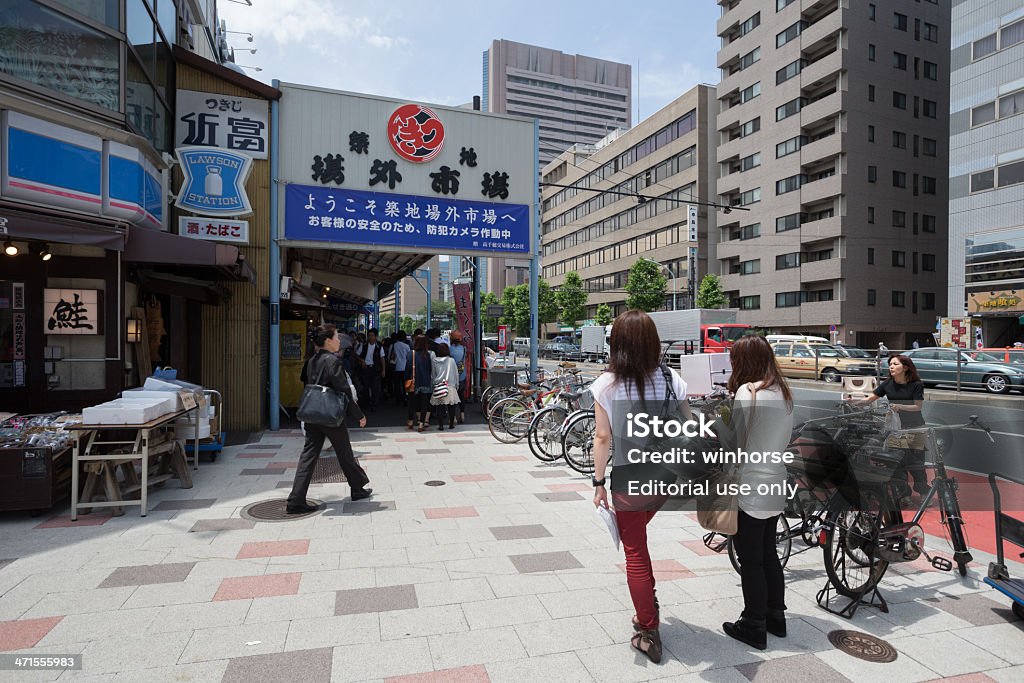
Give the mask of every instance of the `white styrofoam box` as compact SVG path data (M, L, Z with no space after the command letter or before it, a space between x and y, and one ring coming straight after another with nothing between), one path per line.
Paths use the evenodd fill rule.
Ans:
M127 389L122 394L122 398L143 398L170 399L174 401L173 411L182 410L183 407L180 396L175 392L165 391L157 391L147 390L143 388Z
M678 356L680 363L680 374L687 386L687 393L694 395L705 395L711 393L714 387L714 382L726 382L731 372L731 365L728 354L724 353L712 354L699 353L690 355L682 355Z
M143 424L159 417L164 414L161 407L161 402L147 402L143 400L129 401L120 399L92 407L83 409L83 421L87 424Z
M178 380L164 380L153 377L147 377L144 383L144 389L155 391L170 391L189 390L200 393L203 391L201 386Z
M175 438L179 440L183 440L187 441L195 438L195 426L190 424L189 425L175 424ZM211 431L210 424L199 426L199 438L201 439L210 437Z
M148 397L137 397L133 395L125 396L118 400L133 403L142 403L157 406L160 411L160 415L176 412L176 396L168 394L166 396L154 398Z

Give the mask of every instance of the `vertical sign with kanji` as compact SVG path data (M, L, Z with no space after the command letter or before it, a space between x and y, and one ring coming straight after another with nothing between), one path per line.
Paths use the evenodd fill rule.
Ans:
M469 283L453 284L453 296L455 300L455 307L457 328L462 335L464 344L469 354L474 355L475 329L473 311L472 287Z
M498 352L506 352L508 349L508 335L509 325L498 325Z

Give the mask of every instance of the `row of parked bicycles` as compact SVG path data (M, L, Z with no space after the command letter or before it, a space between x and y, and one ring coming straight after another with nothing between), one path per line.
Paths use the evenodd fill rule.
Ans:
M849 604L838 612L851 616L871 591L884 606L884 601L875 589L891 564L912 562L922 556L936 569L947 571L955 567L964 576L972 559L958 497L956 480L947 473L944 459L958 430L978 430L993 440L989 429L972 415L965 424L924 427L903 432L923 432L928 443L930 490L910 507L902 450L886 447L885 408L880 406L858 411L840 402L831 416L803 421L793 431L790 449L799 455L786 474L797 492L778 521L777 551L784 568L793 555L821 547L828 581L818 599L827 601L832 591L849 599ZM491 387L483 394L482 403L492 435L501 443L516 443L525 438L533 455L548 464L561 460L580 474L592 474L595 425L594 401L587 389L590 383L572 363L562 363L554 375L534 382L524 380L508 387ZM932 506L937 504L939 519L952 560L925 551L922 519ZM692 412L702 412L712 419L731 410L731 396L720 383L709 395L689 398ZM703 542L716 552L727 552L737 573L741 565L730 538L709 532Z

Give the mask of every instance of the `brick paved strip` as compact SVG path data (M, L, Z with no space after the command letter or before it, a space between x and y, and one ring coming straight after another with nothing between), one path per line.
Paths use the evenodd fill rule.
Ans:
M383 683L490 683L490 679L483 664L457 668L385 678Z
M196 564L194 562L117 567L103 582L99 584L98 588L109 588L183 582L188 576Z
M562 478L570 476L567 472L556 469L546 469L548 470L534 471L530 471L529 474L535 478Z
M318 649L256 655L231 659L220 683L252 683L256 681L300 681L304 683L330 683L332 674L333 648Z
M451 449L418 449L415 451L419 454L446 454L451 453Z
M235 559L243 559L286 556L307 555L311 539L298 540L253 542L244 543Z
M302 573L284 573L250 577L238 577L223 579L212 601L247 599L297 594Z
M81 526L99 526L104 524L112 519L112 515L106 512L100 513L94 512L90 514L79 514L78 521L71 521L70 515L59 515L51 518L33 527L35 529L47 529L70 528Z
M453 518L476 517L480 515L474 507L468 505L463 507L424 508L423 511L427 519L442 519Z
M403 456L400 454L367 454L367 455L358 456L361 461L377 461L398 460L402 460Z
M337 591L336 595L335 616L410 609L415 609L419 607L415 587L411 584L374 588L368 588Z
M0 651L10 651L27 649L33 647L55 627L65 617L58 616L43 618L0 622Z
M250 450L273 450L280 449L284 445L283 443L271 444L247 444L245 447Z
M491 459L495 462L509 462L526 461L529 459L525 456L492 456Z
M264 468L260 469L252 468L241 470L240 475L254 476L267 475L284 475L287 471L287 467L278 467L276 468Z
M151 509L158 510L183 510L202 509L212 507L217 501L217 499L184 499L182 500L166 500L161 502Z
M546 493L538 494L534 494L537 498L543 502L561 502L581 500L585 497L574 491L563 491L561 492Z
M469 482L492 481L494 480L493 475L485 473L481 474L462 474L452 475L452 482Z
M981 594L967 594L958 596L950 595L944 595L940 598L925 598L924 601L932 604L942 611L964 620L975 626L986 626L1005 623L1014 619L1007 600L1005 604L998 603ZM996 593L1001 600L1004 596L1000 593Z
M583 566L570 552L564 551L557 552L513 555L508 557L520 574L582 568Z
M553 535L542 525L520 525L516 526L491 527L489 529L496 539L500 541L550 537Z
M569 483L567 484L551 484L544 486L550 491L554 493L563 492L570 492L574 491L578 492L587 491L592 489L592 485L583 483Z
M231 518L226 518L222 519L207 519L199 520L191 527L190 532L220 531L229 530L251 529L255 527L255 522L250 520ZM289 487L292 482L288 482Z
M240 453L235 456L237 458L271 458L275 457L275 453L267 452L248 452L244 453Z

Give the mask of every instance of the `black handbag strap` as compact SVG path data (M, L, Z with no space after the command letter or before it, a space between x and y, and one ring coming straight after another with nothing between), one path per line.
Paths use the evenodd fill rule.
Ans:
M312 384L320 386L323 386L322 381L323 376L325 369L322 363L320 363L318 369L316 380ZM320 354L318 351L310 360L310 364L316 364L316 362L320 356ZM307 377L308 375L311 373L307 373Z
M670 403L674 403L678 404L678 398L674 390L673 383L673 375L667 365L663 363L659 366L662 372L666 386L665 396L663 400L661 415L662 418L668 418L670 414Z

